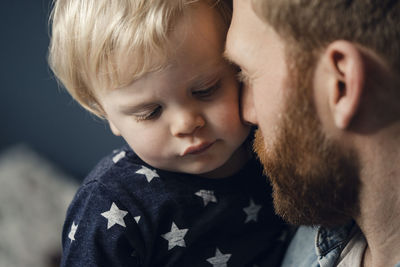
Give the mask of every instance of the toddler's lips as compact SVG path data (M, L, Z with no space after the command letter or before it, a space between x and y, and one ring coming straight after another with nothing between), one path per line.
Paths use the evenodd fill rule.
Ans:
M202 153L211 147L215 142L205 142L195 146L191 146L186 149L183 154L183 156L188 155L194 155Z

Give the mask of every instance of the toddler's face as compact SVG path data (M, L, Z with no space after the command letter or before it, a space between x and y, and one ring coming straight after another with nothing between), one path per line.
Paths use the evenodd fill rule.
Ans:
M249 127L242 124L239 113L239 94L235 70L223 60L224 39L221 19L217 12L204 3L198 3L187 17L179 20L176 28L171 37L175 45L173 54L169 59L167 67L160 71L149 73L128 86L100 94L100 99L114 133L122 136L142 160L155 167L171 171L205 175L212 177L214 171L221 167L230 170L240 168L232 158L236 158L246 151L242 145L249 133Z

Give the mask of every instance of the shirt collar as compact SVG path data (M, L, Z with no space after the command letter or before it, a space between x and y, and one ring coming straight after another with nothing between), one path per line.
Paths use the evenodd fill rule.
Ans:
M341 252L346 245L350 238L350 234L356 222L352 221L344 226L331 228L319 227L317 233L315 240L315 250L318 257L318 261L320 266L329 267L334 267L339 258Z
M318 256L324 256L337 247L341 247L346 245L349 240L350 235L351 231L354 226L354 220L344 226L332 228L327 228L320 226L318 229L315 241L316 252Z
M355 222L353 221L344 226L333 228L325 228L321 226L318 228L317 233L315 240L315 249L318 256L318 261L321 266L334 266L338 260L343 249L346 245L351 237L351 233L354 226L355 228ZM393 266L396 267L400 267L400 262Z

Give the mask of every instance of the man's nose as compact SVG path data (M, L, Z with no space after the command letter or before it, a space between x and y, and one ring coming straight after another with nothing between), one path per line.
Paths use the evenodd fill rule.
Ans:
M199 113L191 111L179 111L181 112L176 112L172 119L171 125L170 126L170 130L172 135L177 137L181 137L194 134L198 129L202 128L205 124L205 120L203 116Z
M247 86L243 86L242 90L241 99L241 109L242 117L244 122L250 124L257 125L258 123L256 114L254 104L253 94L252 89Z

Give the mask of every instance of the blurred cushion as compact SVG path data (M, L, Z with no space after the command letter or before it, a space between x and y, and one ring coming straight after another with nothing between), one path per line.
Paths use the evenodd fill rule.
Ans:
M0 266L14 267L43 266L55 266L61 250L61 231L67 207L77 189L77 185L72 178L68 176L58 169L49 161L40 156L26 145L18 145L0 153Z

